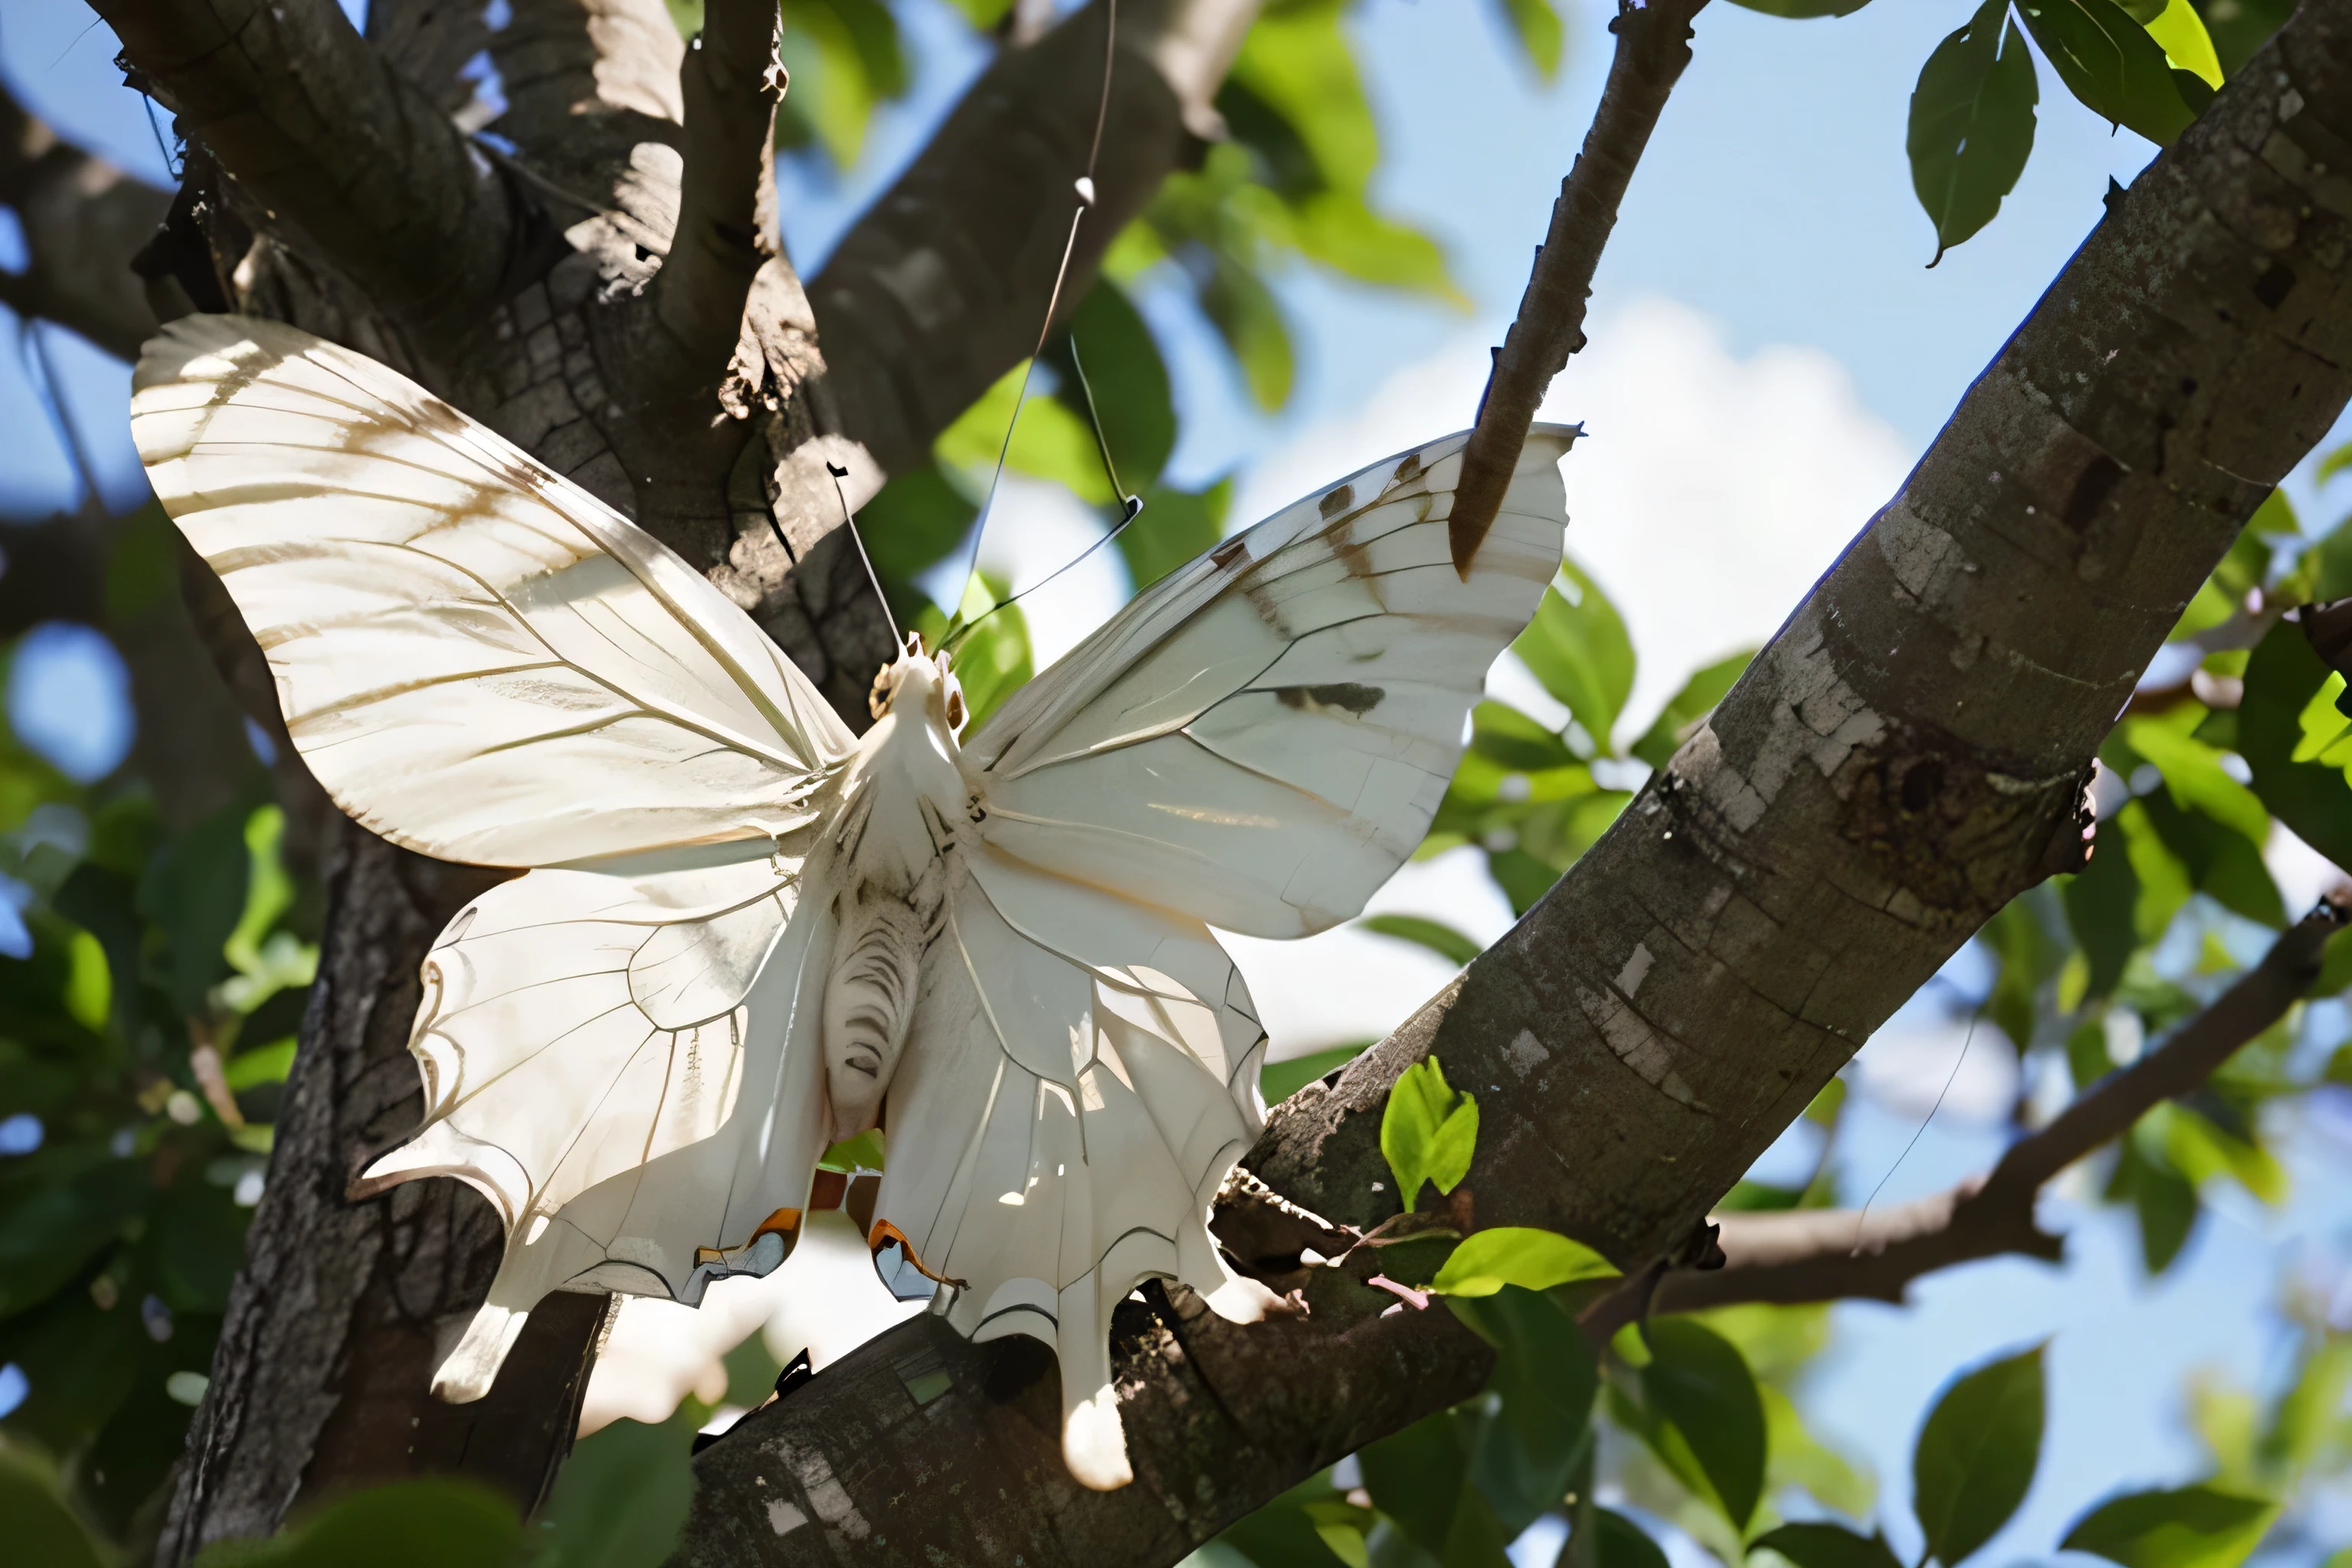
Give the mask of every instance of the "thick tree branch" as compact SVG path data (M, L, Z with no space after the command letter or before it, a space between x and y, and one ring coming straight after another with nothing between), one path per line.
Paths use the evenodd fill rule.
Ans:
M0 301L20 316L54 321L115 355L131 358L157 324L131 262L166 214L170 196L64 141L0 86L0 205L16 211L29 257L23 272L0 272Z
M774 0L710 0L702 34L689 47L680 74L684 109L684 161L677 226L655 288L657 313L683 349L683 382L699 385L716 382L737 352L742 334L745 302L760 268L778 256L772 146L776 109L785 89L785 74L777 56L782 17Z
M2081 866L2091 758L2168 629L2280 476L2323 437L2352 391L2352 188L2336 170L2352 167L2352 0L2310 0L2108 212L1905 483L1697 733L1524 921L1387 1042L1282 1106L1246 1163L1275 1190L1310 1212L1362 1228L1395 1211L1377 1134L1388 1090L1405 1066L1433 1055L1482 1101L1481 1145L1465 1189L1478 1223L1562 1229L1635 1270L1670 1252L1867 1037L1991 914L2049 873ZM1311 1268L1310 1319L1244 1329L1222 1323L1174 1291L1166 1310L1122 1310L1114 1345L1136 1485L1114 1494L1077 1493L1051 1458L1052 1363L1013 1344L966 1345L925 1320L884 1336L706 1450L685 1562L891 1563L935 1551L961 1562L1162 1563L1407 1413L1431 1410L1478 1386L1487 1352L1441 1311L1387 1317L1337 1270ZM952 1390L918 1407L892 1368L947 1369Z
M2263 960L2213 1003L2137 1061L2102 1079L2048 1126L2013 1144L1991 1172L1914 1201L1871 1211L1806 1210L1717 1215L1725 1267L1709 1272L1675 1271L1659 1281L1652 1310L1676 1312L1735 1301L1800 1302L1860 1298L1901 1302L1911 1280L1943 1268L2009 1253L2058 1261L2063 1244L2037 1225L2034 1203L2042 1185L2063 1170L2118 1138L2159 1103L2194 1091L2241 1048L2276 1022L2304 994L2318 972L2322 948L2352 914L2352 890L2336 894L2279 936ZM1583 1321L1602 1337L1642 1310L1637 1292L1625 1289L1596 1303Z
M1448 529L1455 568L1465 574L1507 489L1528 432L1549 383L1585 343L1582 328L1592 279L1633 173L1675 85L1689 60L1693 20L1706 0L1620 0L1619 15L1609 26L1618 40L1602 96L1582 149L1564 181L1516 319L1494 361L1467 447Z
M409 84L361 37L332 0L92 0L121 40L137 82L175 112L183 133L203 142L224 172L266 210L300 231L323 260L365 291L379 308L432 339L445 340L475 327L503 292L524 230L507 182L422 90Z

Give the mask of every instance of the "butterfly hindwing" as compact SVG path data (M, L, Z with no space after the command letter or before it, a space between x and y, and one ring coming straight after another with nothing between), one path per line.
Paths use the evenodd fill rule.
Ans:
M1266 938L1306 935L1353 916L1421 841L1461 756L1466 716L1496 655L1525 626L1559 566L1566 504L1557 465L1572 434L1559 426L1535 427L1495 524L1464 576L1453 566L1447 526L1465 435L1381 463L1268 518L1153 585L1066 658L1007 701L968 747L987 780L990 815L982 830L992 845L1073 879L1163 904L1219 926Z
M810 792L854 741L804 678L709 581L604 504L384 366L282 324L253 318L193 316L174 321L147 345L135 375L131 428L159 500L227 587L268 658L290 735L311 770L347 812L385 837L445 859L526 867L787 830L806 819Z
M1255 1083L1265 1041L1236 970L1199 922L1029 868L982 847L973 849L929 958L908 1050L889 1091L888 1163L876 1206L877 1242L903 1245L922 1269L950 1284L940 1304L956 1328L978 1340L1021 1332L1053 1345L1062 1368L1066 1457L1078 1478L1097 1488L1124 1484L1129 1472L1109 1374L1108 1338L1113 1309L1145 1279L1181 1279L1229 1317L1255 1319L1272 1297L1226 1268L1205 1232L1213 1194L1263 1125Z

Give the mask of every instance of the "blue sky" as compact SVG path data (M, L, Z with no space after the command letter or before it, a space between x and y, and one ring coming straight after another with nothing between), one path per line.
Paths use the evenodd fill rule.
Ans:
M1696 58L1641 168L1595 287L1595 373L1573 369L1561 393L1601 443L1649 453L1628 425L1691 407L1683 463L1720 470L1678 516L1724 509L1726 529L1823 510L1754 610L1763 630L1884 495L2097 220L2109 176L2128 182L2154 150L2082 110L2044 69L2037 147L2022 182L1990 228L1927 270L1932 238L1911 195L1902 145L1906 101L1921 59L1968 12L1963 0L1883 0L1843 20L1790 23L1717 4L1701 16ZM2179 1420L2185 1376L2210 1362L2244 1382L2276 1373L2283 1341L2265 1308L2284 1273L2343 1245L2345 1134L2337 1120L2314 1114L2290 1141L2299 1195L2284 1215L2224 1194L2181 1266L2156 1285L2141 1279L2129 1232L2114 1215L2053 1199L2049 1216L2074 1237L2067 1268L2000 1262L1938 1276L1909 1309L1846 1306L1808 1405L1880 1479L1898 1550L1915 1542L1901 1514L1911 1436L1931 1394L1962 1364L2053 1335L2053 1442L2028 1508L1979 1561L2045 1557L2071 1518L2108 1490L2186 1478L2197 1458ZM1188 310L1165 291L1147 302L1177 375L1184 419L1181 476L1300 472L1365 428L1381 397L1436 433L1468 422L1475 383L1433 370L1500 338L1609 58L1601 6L1575 0L1563 78L1544 89L1497 30L1495 5L1465 0L1364 0L1353 26L1390 153L1378 195L1443 238L1474 308L1468 315L1302 274L1284 286L1303 347L1298 397L1279 417L1249 407ZM0 61L13 88L61 128L160 182L163 161L145 117L109 64L114 42L78 5L0 0ZM845 177L788 169L782 208L794 258L808 267L914 149L979 61L932 0L901 0L919 69L916 94L881 116L863 165ZM1706 573L1705 532L1654 533L1639 468L1580 489L1571 458L1573 543L1627 605L1669 605ZM1987 1123L1948 1106L1905 1156L1925 1108L1896 1094L1858 1106L1843 1161L1855 1193L1888 1174L1883 1203L1927 1192L1990 1163L2000 1141ZM0 512L38 511L68 500L73 478L11 334L0 334ZM138 489L121 419L128 372L55 331L47 345L104 488L116 499ZM1873 1052L1934 1085L1958 1045L1931 998L1890 1026ZM1486 936L1508 915L1460 875L1434 874L1397 895ZM1376 1004L1393 1012L1444 979L1376 947L1340 960L1400 976ZM1662 683L1717 650L1641 642ZM1765 471L1783 441L1822 474L1811 489ZM1305 1048L1315 996L1335 988L1293 970ZM1260 992L1286 989L1284 971L1246 966ZM1775 507L1742 516L1739 498L1774 487ZM1980 1031L1969 1050L1991 1063L2009 1047ZM1736 372L1741 398L1705 395Z

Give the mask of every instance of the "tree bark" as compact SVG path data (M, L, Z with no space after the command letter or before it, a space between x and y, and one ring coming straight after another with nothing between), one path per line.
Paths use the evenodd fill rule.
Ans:
M513 0L494 29L484 7L373 0L362 38L328 0L98 0L138 84L171 107L187 143L187 177L177 203L118 178L16 114L0 181L77 179L89 200L43 226L24 300L127 356L152 329L154 310L231 310L283 319L360 349L413 376L630 515L707 574L789 651L856 726L891 637L844 538L828 459L850 468L849 500L858 503L1025 353L1042 314L1097 104L1103 0L997 60L899 184L845 242L820 289L845 345L819 353L816 316L776 240L766 125L782 77L767 73L774 19L752 0L713 0L710 47L688 58L660 0ZM602 1310L597 1298L557 1299L540 1310L488 1401L446 1407L425 1394L436 1340L480 1299L501 1239L486 1206L457 1183L425 1183L362 1205L341 1199L350 1174L411 1130L419 1108L405 1041L422 952L484 874L408 857L326 811L279 729L266 668L215 584L190 584L194 628L248 710L280 740L294 852L322 866L331 910L321 969L240 1282L159 1555L183 1563L213 1540L269 1532L295 1508L353 1485L425 1470L476 1474L530 1505L566 1451ZM1186 154L1259 0L1129 0L1120 18L1119 87L1069 297L1082 296L1107 242ZM950 304L933 285L924 237L952 232ZM906 333L892 314L912 298L940 329Z
M1923 460L1700 730L1595 847L1517 927L1387 1042L1282 1107L1246 1163L1276 1191L1319 1215L1366 1227L1395 1211L1377 1137L1386 1090L1404 1066L1433 1054L1482 1101L1482 1139L1463 1201L1480 1225L1538 1225L1578 1236L1633 1271L1678 1248L1713 1204L1895 1008L2011 897L2084 861L2091 756L2177 616L2274 482L2326 432L2352 389L2352 304L2343 271L2352 163L2352 2L2311 0L2113 207L1963 401ZM1183 1294L1120 1313L1115 1343L1136 1485L1108 1495L1077 1491L1049 1459L1050 1363L1003 1344L968 1346L923 1321L891 1331L706 1450L684 1563L884 1563L940 1553L957 1562L1162 1564L1363 1441L1477 1388L1489 1353L1445 1312L1404 1310L1333 1271L1261 1256L1261 1272L1307 1282L1312 1317L1243 1329L1212 1318ZM888 1374L934 1356L955 1387L920 1407Z

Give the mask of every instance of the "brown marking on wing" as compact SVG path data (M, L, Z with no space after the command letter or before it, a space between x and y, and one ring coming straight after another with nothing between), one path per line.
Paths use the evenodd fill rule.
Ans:
M1211 553L1212 563L1220 570L1234 570L1237 563L1245 564L1249 559L1245 537L1237 535L1217 546Z
M1374 709L1386 696L1382 688L1349 682L1303 686L1296 685L1270 689L1282 705L1300 711L1342 710L1358 718Z
M1327 521L1348 511L1353 502L1352 485L1343 484L1323 496L1318 504L1319 514Z
M1406 455L1398 464L1394 471L1392 482L1400 484L1408 482L1419 477L1423 471L1423 460L1418 451Z

